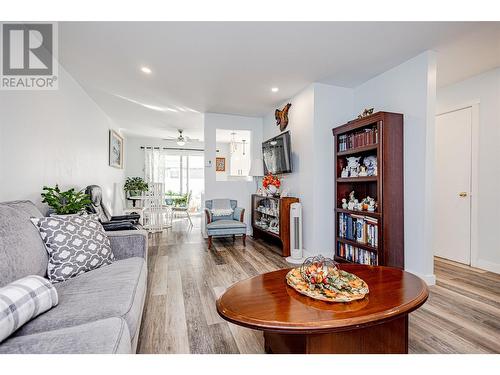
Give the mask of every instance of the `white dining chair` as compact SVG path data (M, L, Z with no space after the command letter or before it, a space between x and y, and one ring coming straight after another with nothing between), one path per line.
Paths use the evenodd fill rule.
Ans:
M164 229L171 227L171 217L172 213L170 208L165 205L165 200L164 185L161 183L150 183L148 191L144 193L143 200L144 203L142 211L143 227L147 230L153 232L158 232Z

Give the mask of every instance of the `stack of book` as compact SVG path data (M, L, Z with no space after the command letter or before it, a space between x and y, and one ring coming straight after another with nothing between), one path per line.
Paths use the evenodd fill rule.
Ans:
M367 244L373 247L378 247L378 219L366 216L353 214L339 213L339 223L338 227L339 231L338 236L353 241L364 244Z
M341 135L338 136L339 152L346 151L353 148L361 147L369 145L378 143L378 130L376 126L372 128L367 128L357 132Z
M360 264L371 265L377 265L377 254L373 252L366 250L360 249L348 244L338 243L337 256L341 257L349 261Z

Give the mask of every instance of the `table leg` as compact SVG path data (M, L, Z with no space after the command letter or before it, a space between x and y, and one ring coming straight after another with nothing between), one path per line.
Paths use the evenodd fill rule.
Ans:
M285 354L400 354L408 353L408 316L407 315L384 323L368 327L333 333L317 334L279 334L266 332L264 333L266 353Z

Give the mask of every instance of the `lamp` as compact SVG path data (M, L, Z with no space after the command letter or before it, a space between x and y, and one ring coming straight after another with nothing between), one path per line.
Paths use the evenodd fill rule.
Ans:
M258 177L260 177L264 176L263 160L260 158L254 158L251 163L251 167L249 173L250 176L257 177L256 181L257 191L258 194L259 190L259 186Z
M251 167L249 173L250 176L259 177L260 177L264 176L263 161L261 158L256 158L252 160Z

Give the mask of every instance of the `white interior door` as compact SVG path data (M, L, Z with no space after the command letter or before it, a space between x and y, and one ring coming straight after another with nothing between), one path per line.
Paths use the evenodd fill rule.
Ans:
M463 109L436 116L435 149L435 180L434 208L435 212L434 219L434 254L441 257L469 265L471 256L471 200L470 196L471 188L471 143L472 121L472 108Z

